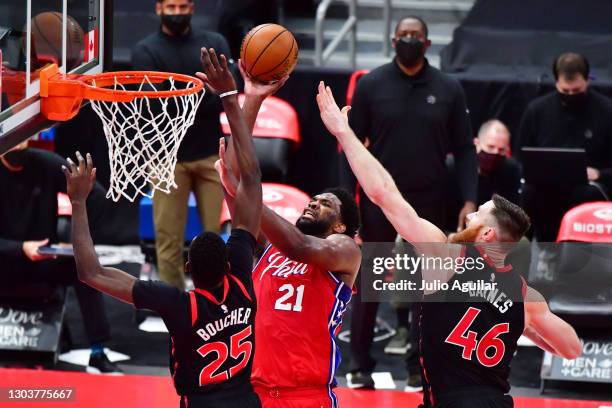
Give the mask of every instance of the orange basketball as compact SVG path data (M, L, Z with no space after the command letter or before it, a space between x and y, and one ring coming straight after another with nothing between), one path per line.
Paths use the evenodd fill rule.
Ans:
M250 77L258 81L266 83L280 79L293 71L297 62L298 56L298 45L292 33L282 26L274 24L263 24L254 28L247 34L243 40L240 55L246 71Z

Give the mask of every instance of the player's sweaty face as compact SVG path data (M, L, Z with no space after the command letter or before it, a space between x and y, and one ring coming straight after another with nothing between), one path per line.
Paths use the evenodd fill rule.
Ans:
M311 219L315 221L322 221L326 220L333 221L340 215L340 206L341 204L338 198L334 195L330 193L325 193L313 197L304 210L302 217L307 219Z

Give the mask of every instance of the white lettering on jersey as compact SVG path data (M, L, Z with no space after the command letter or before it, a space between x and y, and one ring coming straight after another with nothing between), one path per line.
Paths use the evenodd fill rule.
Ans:
M204 328L199 328L196 332L204 341L208 341L212 337L221 332L228 327L238 324L247 324L252 311L250 307L242 307L231 311L231 312L222 318L216 320L216 321L207 323Z

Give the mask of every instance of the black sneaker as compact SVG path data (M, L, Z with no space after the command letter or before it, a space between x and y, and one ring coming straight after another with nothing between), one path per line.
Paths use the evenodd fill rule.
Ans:
M347 382L347 386L352 389L375 389L374 382L373 378L372 378L371 374L360 372L355 372L351 373L347 373L346 376Z
M383 350L387 354L404 355L411 347L410 343L409 332L407 328L403 327L398 327L396 333Z
M114 363L110 361L105 353L99 353L90 355L89 365L86 369L87 372L93 374L101 374L118 375L122 375L123 371Z
M408 377L404 391L407 392L419 392L423 390L422 380L420 374L413 374Z

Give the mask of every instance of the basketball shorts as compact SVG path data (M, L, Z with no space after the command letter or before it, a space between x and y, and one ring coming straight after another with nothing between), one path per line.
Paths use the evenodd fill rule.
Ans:
M513 408L514 404L511 396L503 393L498 390L494 390L488 387L471 387L467 390L462 390L455 392L449 392L437 397L434 401L433 408Z
M232 396L228 395L227 394L221 397L212 397L204 395L199 395L183 396L180 401L180 408L232 408L236 407L245 408L261 408L261 403L256 393L252 392L246 393L236 393Z
M255 390L259 396L263 408L335 408L338 406L337 399L334 393L326 387L300 388L267 388L255 387Z

